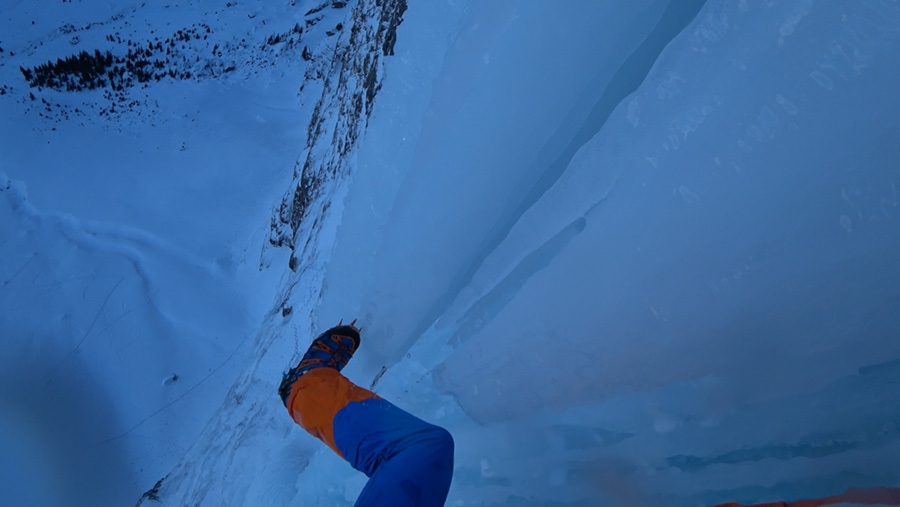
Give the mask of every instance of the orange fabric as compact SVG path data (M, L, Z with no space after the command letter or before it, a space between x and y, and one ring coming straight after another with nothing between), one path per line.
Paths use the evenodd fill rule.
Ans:
M900 488L883 488L850 488L842 494L820 499L804 500L793 502L781 502L758 504L747 506L733 502L731 503L720 504L714 507L817 507L842 503L850 503L864 505L881 505L900 506Z
M360 401L378 397L373 392L355 385L334 368L322 367L313 369L302 375L292 386L287 405L288 411L294 421L308 432L332 448L339 456L343 457L334 441L333 420L337 412L353 401Z

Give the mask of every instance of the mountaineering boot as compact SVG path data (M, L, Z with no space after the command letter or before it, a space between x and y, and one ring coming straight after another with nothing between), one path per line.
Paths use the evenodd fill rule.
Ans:
M345 326L341 323L318 336L312 343L298 365L284 374L279 390L279 394L285 406L290 392L290 388L297 379L312 368L328 367L340 371L345 367L359 346L360 342L360 329L355 326L356 319L350 324Z
M318 367L329 367L341 371L346 365L360 344L360 333L353 323L349 325L339 325L328 330L315 339L297 367L301 375L310 369Z

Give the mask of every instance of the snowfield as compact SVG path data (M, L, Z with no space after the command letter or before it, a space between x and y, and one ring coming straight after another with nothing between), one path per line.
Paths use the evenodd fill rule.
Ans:
M359 318L363 344L344 374L406 410L450 430L457 444L454 478L447 506L705 506L824 497L852 487L900 486L900 146L900 65L900 4L893 0L857 0L853 2L733 0L586 2L338 0L107 2L74 1L51 5L11 0L0 5L0 482L9 505L351 505L367 479L290 421L275 391L283 371L299 360L315 333L345 319Z

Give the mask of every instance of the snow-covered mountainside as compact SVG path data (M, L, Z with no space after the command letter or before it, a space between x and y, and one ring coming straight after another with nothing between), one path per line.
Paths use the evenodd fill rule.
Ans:
M276 287L290 257L281 251L268 252L272 209L291 182L291 170L317 116L323 89L332 85L337 39L357 36L344 28L356 5L336 0L324 2L63 2L51 6L24 1L0 4L0 89L2 156L0 160L0 250L2 362L2 475L5 499L19 505L117 505L133 503L184 456L245 368L263 315L284 312ZM377 56L389 53L393 30L381 29ZM370 101L382 76L368 82Z
M395 0L242 2L75 2L47 5L21 1L0 5L0 140L0 336L0 473L5 499L32 505L352 505L366 479L291 422L275 392L282 372L299 358L316 332L343 319L360 318L363 345L344 373L402 408L452 431L457 460L448 506L701 506L824 497L851 487L900 486L900 281L898 212L900 4L896 1L644 0L578 3L461 0L411 3Z

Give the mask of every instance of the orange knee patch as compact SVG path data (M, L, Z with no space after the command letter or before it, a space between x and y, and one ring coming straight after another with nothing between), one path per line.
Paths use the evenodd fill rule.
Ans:
M292 385L290 397L288 398L287 409L293 420L311 434L325 443L343 457L334 441L333 419L338 412L351 402L377 397L373 392L355 385L335 369L324 367L313 369L304 374Z

